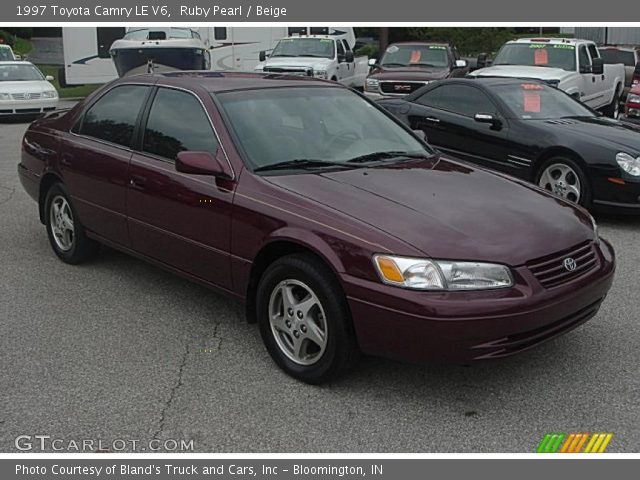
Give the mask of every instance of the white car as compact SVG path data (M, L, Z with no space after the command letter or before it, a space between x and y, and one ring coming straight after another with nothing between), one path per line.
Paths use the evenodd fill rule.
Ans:
M55 110L59 100L57 91L50 82L54 78L49 76L45 77L36 66L29 62L23 61L14 61L10 62L0 62L0 117L23 115L34 116L48 111Z
M4 44L0 44L0 62L9 61L14 61L20 59L14 53L12 49L9 45Z

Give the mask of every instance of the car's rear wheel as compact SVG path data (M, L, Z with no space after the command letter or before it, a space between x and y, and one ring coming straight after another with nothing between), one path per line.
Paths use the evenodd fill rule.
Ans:
M259 283L257 293L257 314L261 335L268 351L278 366L290 375L307 383L318 384L331 380L345 373L354 363L358 353L345 297L330 270L320 261L310 255L297 254L281 258L268 267Z
M620 102L621 96L619 90L616 92L612 101L608 106L603 109L603 113L607 116L611 118L618 119L620 115Z
M588 208L591 203L591 194L589 182L579 165L574 160L564 157L554 157L544 162L540 167L536 182L538 186L565 199Z
M63 184L57 183L50 187L45 198L45 223L50 243L57 256L65 262L71 264L77 264L93 258L98 251L99 247L97 243L86 236L85 231L71 203L69 194Z

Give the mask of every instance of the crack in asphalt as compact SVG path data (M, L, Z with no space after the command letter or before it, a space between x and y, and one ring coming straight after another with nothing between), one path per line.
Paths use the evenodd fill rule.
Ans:
M176 382L173 386L170 391L169 397L165 403L160 414L159 426L153 437L154 440L157 440L164 430L167 412L171 406L178 390L183 384L183 374L188 358L190 351L189 342L185 341L183 356L178 371L178 377Z
M187 338L184 343L184 349L180 365L179 364L177 379L170 391L168 399L164 403L163 407L160 413L160 418L158 428L153 436L153 440L158 440L160 436L163 432L166 424L167 414L173 403L176 397L178 390L184 385L183 380L184 371L187 365L189 356L191 352L190 342ZM218 336L219 328L222 322L214 322L214 327L211 337L218 340L215 350L216 353L219 353L222 342L222 337Z
M2 205L10 201L13 197L17 189L1 186L0 187L1 188L10 192L7 198L2 200L0 200L0 205Z

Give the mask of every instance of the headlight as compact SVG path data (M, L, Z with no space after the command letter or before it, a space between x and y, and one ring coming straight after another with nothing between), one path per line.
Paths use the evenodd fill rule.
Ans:
M599 236L598 227L594 217L593 216L589 214L589 215L592 225L594 233L594 242L597 244L599 244Z
M640 95L630 94L628 97L627 102L630 103L640 104Z
M58 96L56 91L54 90L50 90L52 91L46 91L42 93L42 98L55 98Z
M503 265L462 261L432 260L384 255L374 255L374 264L383 282L387 284L418 290L474 290L503 288L513 286L513 280L509 268Z
M313 75L315 78L326 79L328 78L327 71L325 70L314 70L313 73Z
M640 157L635 158L627 153L620 152L616 156L616 160L621 169L627 173L633 176L640 176Z
M0 93L0 100L11 100L11 94L7 93Z
M379 87L379 80L375 78L366 78L365 86L366 90L371 91L377 91Z

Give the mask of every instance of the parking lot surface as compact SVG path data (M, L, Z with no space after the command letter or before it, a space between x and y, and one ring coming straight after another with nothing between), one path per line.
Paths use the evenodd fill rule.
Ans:
M597 317L569 334L515 358L470 367L437 365L409 365L367 357L351 375L336 383L319 387L306 385L289 378L274 365L263 346L256 326L245 324L242 306L169 273L107 248L95 262L75 267L60 262L50 249L44 228L38 221L36 205L21 188L15 171L26 122L0 125L0 402L0 452L15 452L14 439L20 435L45 435L66 440L101 439L108 443L117 439L141 441L141 449L149 439L190 439L198 452L533 452L546 432L613 432L607 452L637 452L640 441L640 218L599 216L600 233L615 246L619 266L613 288Z

